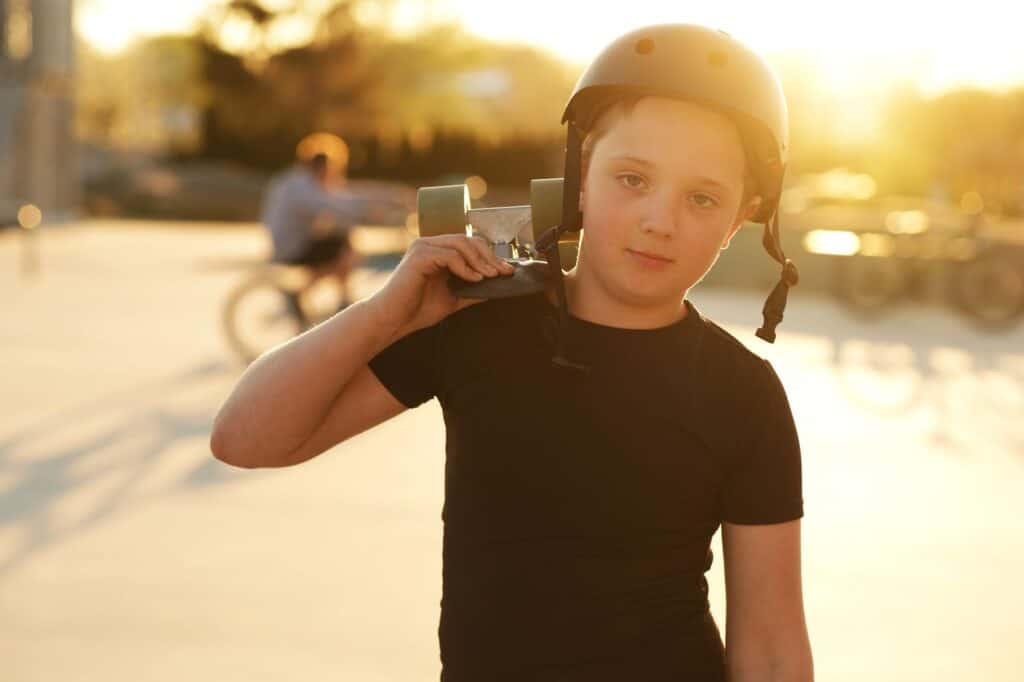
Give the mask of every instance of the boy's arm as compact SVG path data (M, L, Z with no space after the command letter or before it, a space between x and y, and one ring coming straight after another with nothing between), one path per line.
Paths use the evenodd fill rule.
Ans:
M396 330L385 329L374 319L373 308L362 300L312 330L263 355L250 365L216 416L211 437L211 450L217 458L232 465L249 468L287 466L311 458L333 445L401 412L405 408L374 378L366 365L373 356L397 338ZM327 432L337 439L330 443L324 442ZM334 423L325 429L325 422L332 417ZM316 452L310 449L322 445Z
M724 522L722 533L727 597L726 636L726 655L730 682L811 682L813 678L813 663L803 606L800 565L800 519L782 523L762 525L742 525Z
M355 197L350 192L338 193L330 192L317 184L311 177L302 182L297 182L290 186L291 194L290 200L301 207L311 215L323 212L330 213L343 222L348 223L356 223L361 221L365 212L365 202Z
M407 212L415 209L415 202L401 201L380 191L362 190L357 193L348 190L332 192L313 185L302 185L299 190L301 194L299 198L302 205L312 213L328 212L341 222L348 225L364 223L375 224L379 223L386 224L395 222L396 216L401 215L403 222Z
M309 459L334 445L401 412L404 408L378 381L366 364L394 341L418 329L430 326L452 313L477 301L455 298L446 282L450 271L474 282L500 273L510 274L511 267L494 255L481 239L455 235L416 239L386 285L373 296L357 303L320 325L261 356L248 367L215 418L210 443L212 454L226 463L247 468L287 466Z

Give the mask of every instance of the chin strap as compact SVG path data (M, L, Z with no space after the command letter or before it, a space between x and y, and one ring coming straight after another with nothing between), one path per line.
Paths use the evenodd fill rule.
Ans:
M789 288L796 285L799 279L798 270L793 262L786 257L782 249L779 231L778 208L769 221L765 223L762 243L766 251L783 266L779 281L768 296L763 308L763 325L755 332L756 336L770 343L774 343L776 336L775 329L783 319Z
M588 366L570 361L567 351L567 340L569 328L569 317L565 283L558 246L559 239L563 234L580 231L582 224L582 215L579 209L581 166L581 139L579 130L574 121L569 121L568 125L563 186L562 216L560 224L545 231L537 241L536 246L538 251L546 256L552 271L558 305L558 323L555 338L555 347L552 363L558 367L582 373L590 371Z

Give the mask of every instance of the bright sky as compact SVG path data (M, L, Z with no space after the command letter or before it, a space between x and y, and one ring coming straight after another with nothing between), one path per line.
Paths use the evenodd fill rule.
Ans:
M1024 40L1020 40L1019 3L1002 0L974 0L968 3L928 3L916 1L862 0L845 5L818 1L710 0L700 3L682 3L677 0L631 0L615 3L577 3L536 0L493 2L486 0L400 0L397 16L404 29L416 28L427 18L456 18L472 32L495 40L533 43L584 64L600 47L630 28L658 22L691 22L721 28L770 57L781 52L801 52L811 59L816 69L831 74L833 89L874 93L897 78L914 82L925 92L934 93L966 83L995 89L1024 83ZM144 11L137 0L78 0L76 14L77 29L89 42L106 51L117 51L141 35L189 31L202 10L219 0L178 0L162 3L146 3Z

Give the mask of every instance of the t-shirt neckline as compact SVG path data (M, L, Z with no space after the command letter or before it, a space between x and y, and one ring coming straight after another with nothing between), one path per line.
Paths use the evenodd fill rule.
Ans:
M701 314L694 304L688 299L684 298L683 303L687 310L687 314L682 318L663 326L648 328L628 328L609 325L580 318L569 312L570 325L580 329L607 336L639 338L651 338L674 335L678 333L690 333L699 326ZM543 293L538 295L549 312L557 314L557 307Z

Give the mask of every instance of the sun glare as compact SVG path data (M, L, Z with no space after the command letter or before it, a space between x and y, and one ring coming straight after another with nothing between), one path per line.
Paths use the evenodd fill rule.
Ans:
M1011 4L988 0L973 1L968 9L958 3L947 6L872 0L841 4L786 0L770 3L730 0L681 6L676 0L644 0L588 7L585 11L571 3L552 3L547 0L521 0L513 6L495 6L475 0L448 0L449 12L474 33L504 41L534 42L577 63L586 63L603 45L630 28L661 22L697 23L726 31L771 58L795 55L831 76L827 83L836 90L870 91L894 80L916 83L925 92L935 92L965 84L1001 89L1024 81L1024 51L1016 34L1020 30Z
M894 83L910 83L929 95L965 84L999 90L1024 82L1024 45L1017 38L1018 24L1013 15L1013 4L991 0L975 0L970 6L909 3L873 0L842 4L787 0L769 3L729 0L685 6L674 0L633 0L629 3L581 5L535 0L496 4L474 0L398 0L387 10L368 1L357 6L359 17L376 22L389 13L394 30L408 35L422 25L442 21L458 21L470 32L492 40L534 44L577 64L585 64L603 45L630 28L661 22L693 22L725 30L773 60L795 59L805 62L814 74L824 74L823 85L834 93L879 97ZM80 4L76 14L77 31L96 49L113 54L141 36L192 30L203 11L223 0L186 0L148 5L142 12L134 0L95 0ZM280 35L270 36L273 43L292 44L309 34L309 26L282 26Z
M87 2L76 3L74 23L76 31L93 48L105 54L115 54L123 50L141 37L171 33L185 33L194 29L197 18L212 5L222 4L214 0L177 0L171 3L147 3L143 10L135 0L91 0Z

